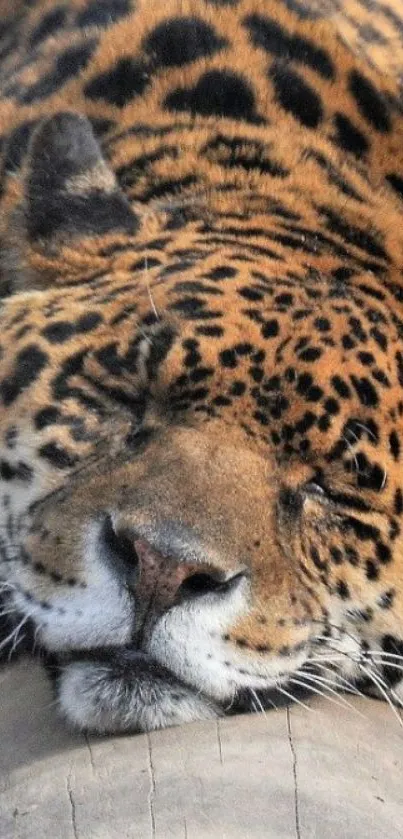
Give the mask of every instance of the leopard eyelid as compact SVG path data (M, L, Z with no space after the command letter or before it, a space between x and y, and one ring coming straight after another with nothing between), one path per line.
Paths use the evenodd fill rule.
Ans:
M326 497L327 493L325 488L314 480L311 480L304 484L303 490L308 494L317 495L323 496L321 497Z

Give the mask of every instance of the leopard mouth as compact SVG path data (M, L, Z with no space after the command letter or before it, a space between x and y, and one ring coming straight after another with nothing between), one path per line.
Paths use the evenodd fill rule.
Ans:
M27 654L40 659L50 679L58 705L70 724L83 730L99 733L131 732L148 730L198 719L207 719L285 707L295 701L299 703L312 695L309 689L296 686L286 677L281 684L258 688L240 687L235 690L231 699L219 699L189 683L135 642L124 644L87 648L71 648L55 652L50 651L36 639L37 629L33 621L8 608L10 597L3 594L2 612L11 612L3 617L0 627L3 648L3 660ZM200 586L203 592L205 582L201 576L194 581L196 597Z
M229 716L287 707L295 701L299 703L312 695L308 687L289 686L287 681L284 687L273 686L262 689L239 688L230 701L218 700L188 684L167 667L161 664L145 652L128 645L124 647L71 651L61 654L46 654L43 660L60 705L72 722L77 723L72 717L71 708L62 706L67 705L64 699L66 674L80 666L89 674L92 668L97 675L91 684L82 682L82 702L96 686L98 690L93 719L84 723L79 719L79 727L100 732L126 730L130 731L143 730L154 727L155 723L150 726L141 724L142 713L159 714L156 706L162 697L169 695L175 703L185 694L189 701L195 700L209 710L207 714L200 713L196 718ZM137 701L140 694L143 708L138 708L130 724L126 724L124 707L129 691ZM108 722L97 723L96 716L104 716L104 700L113 694L114 700L107 711ZM164 720L163 726L172 724L169 717ZM114 716L113 704L119 709L118 716ZM103 693L99 690L103 679Z

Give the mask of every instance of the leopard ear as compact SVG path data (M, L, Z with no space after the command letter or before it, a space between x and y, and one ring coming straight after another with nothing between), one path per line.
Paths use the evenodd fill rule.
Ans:
M52 271L56 274L62 269L61 251L73 247L75 253L81 249L85 259L85 248L78 248L78 240L87 241L109 234L135 235L139 225L138 218L118 186L114 173L105 161L88 118L67 112L58 114L42 122L33 134L28 152L22 204L11 221L6 249L6 261L2 271L7 271L13 288L42 287L50 283Z
M67 112L58 114L42 123L34 134L31 144L29 170L26 189L25 225L29 240L50 240L54 237L98 236L116 230L132 234L137 230L137 220L128 202L118 188L114 174L104 160L90 123L86 117Z

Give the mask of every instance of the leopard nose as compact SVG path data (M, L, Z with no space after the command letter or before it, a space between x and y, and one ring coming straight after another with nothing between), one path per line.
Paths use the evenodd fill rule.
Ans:
M155 607L165 608L197 598L209 596L218 596L226 594L237 582L243 576L242 572L228 575L208 563L198 563L182 561L178 562L173 558L162 555L147 541L143 539L136 539L134 543L140 566L140 571L136 589L136 596L145 601L152 597Z
M179 550L178 532L175 532L174 544L170 545L165 528L160 528L165 539L162 547L159 531L154 531L154 538L146 539L136 534L115 531L111 518L107 517L104 521L101 532L102 555L107 556L108 564L119 577L124 585L129 588L138 603L152 603L153 610L164 610L180 603L206 596L222 596L227 594L247 576L246 570L239 570L229 574L202 559L195 561L185 561L183 547ZM180 559L172 555L175 548L180 555ZM187 533L183 543L189 543L189 537Z

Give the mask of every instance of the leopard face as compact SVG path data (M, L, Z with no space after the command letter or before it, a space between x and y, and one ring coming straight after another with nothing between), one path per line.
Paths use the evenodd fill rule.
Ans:
M2 57L0 129L3 133L1 250L2 326L0 368L1 428L1 575L7 625L2 646L18 646L24 627L30 626L53 671L61 708L73 724L100 731L143 730L272 703L274 690L290 698L296 690L373 689L399 704L403 646L401 432L403 411L401 179L403 130L396 80L345 44L344 17L329 21L324 7L252 0L229 3L169 0L168 5L111 3L106 20L98 4L72 2L67 10L46 2L10 21L8 31L19 39Z

